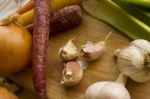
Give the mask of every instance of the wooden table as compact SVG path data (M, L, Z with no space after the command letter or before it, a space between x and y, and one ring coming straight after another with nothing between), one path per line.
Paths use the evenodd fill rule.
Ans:
M107 24L101 21L99 21L90 16L84 13L83 20L81 24L81 25L68 31L62 33L54 34L56 35L51 35L49 42L48 54L46 70L47 70L46 75L47 73L47 93L48 99L83 99L85 90L87 89L87 87L95 82L100 81L105 81L103 80L110 81L114 81L117 77L119 73L119 70L118 70L115 62L114 51L119 48L122 48L128 45L129 41L131 41L131 39L130 39L124 35L119 31ZM98 41L102 41L110 31L112 31L112 35L110 37L107 42L107 49L106 51L100 59L94 62L89 63L89 67L84 71L84 77L81 82L77 85L73 87L66 87L61 85L60 82L62 74L62 69L63 69L62 65L62 61L59 56L58 54L59 48L63 45L70 39L74 37L76 37L74 43L79 47L87 41L94 41L94 42ZM131 95L132 99L150 99L150 81L145 83L139 84L129 79L126 86L129 91ZM19 73L9 77L27 89L32 91L32 93L34 89L32 84L31 69L28 68L23 71Z

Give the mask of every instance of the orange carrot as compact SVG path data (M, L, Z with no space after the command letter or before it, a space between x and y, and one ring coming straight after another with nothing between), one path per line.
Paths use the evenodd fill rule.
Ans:
M79 5L70 5L72 6L68 6L61 9L51 15L50 23L51 33L52 34L59 32L61 32L65 30L69 29L76 26L80 24L82 19L82 14L81 9ZM27 30L31 33L33 33L33 25L31 24L27 26L26 25Z
M33 7L33 0L30 0L29 2L17 10L17 13L22 14L32 9Z

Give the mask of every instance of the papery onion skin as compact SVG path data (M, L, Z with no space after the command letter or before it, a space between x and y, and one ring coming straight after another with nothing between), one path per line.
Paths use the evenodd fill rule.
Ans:
M31 58L31 54L32 40L31 34L22 26L18 24L12 23L10 23L10 24L2 26L0 26L0 74L10 74L18 72L24 68L29 62Z
M9 91L7 91L9 90L4 87L0 87L0 99L19 99L17 96Z

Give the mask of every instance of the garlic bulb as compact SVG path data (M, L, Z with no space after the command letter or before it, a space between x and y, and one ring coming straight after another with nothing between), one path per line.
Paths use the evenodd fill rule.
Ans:
M142 39L137 39L139 40L135 40L130 43L130 45L133 45L141 49L141 52L143 49L144 52L149 53L150 53L150 42Z
M144 82L150 80L150 42L146 41L147 40L137 39L139 40L132 41L126 48L119 50L116 52L117 60L117 64L121 72L129 77L133 80L139 82Z
M82 45L82 49L81 50L85 59L89 61L93 61L97 59L102 55L105 50L105 42L104 41L100 42L94 43L90 41L89 40L86 44Z
M98 82L91 85L86 91L85 95L85 99L130 99L130 97L129 93L125 87L124 86L126 82L127 78L127 77L122 74L120 74L117 80L115 81L117 82L112 82L106 81Z
M70 40L61 48L60 49L59 53L61 57L64 61L70 61L75 59L78 55L77 47L74 45L72 41L74 40L74 38Z
M75 61L71 61L64 64L64 69L62 73L63 75L61 82L62 85L71 86L75 85L79 83L83 76L83 70L80 66L80 64L79 64Z

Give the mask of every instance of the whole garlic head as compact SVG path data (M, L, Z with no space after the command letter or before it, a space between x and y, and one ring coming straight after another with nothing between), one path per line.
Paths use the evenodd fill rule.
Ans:
M98 82L90 86L86 91L85 95L85 99L130 99L130 96L127 90L122 84L114 82L102 81L104 82Z
M143 51L147 53L150 53L150 42L146 40L140 39L136 40L135 40L130 43L130 45L133 45L139 48Z
M59 55L60 55L63 60L64 58L64 61L70 61L75 59L78 55L77 47L76 47L72 41L74 40L74 38L70 40L61 48L60 47Z
M117 59L117 64L121 72L129 77L133 80L139 82L144 82L150 80L150 43L148 41L139 39L140 40L136 40L130 43L126 48L122 49L116 53Z

